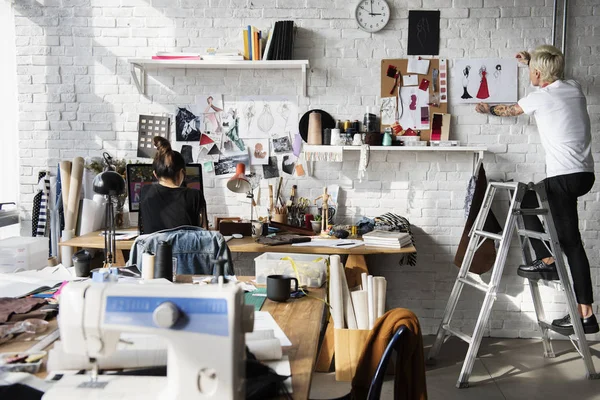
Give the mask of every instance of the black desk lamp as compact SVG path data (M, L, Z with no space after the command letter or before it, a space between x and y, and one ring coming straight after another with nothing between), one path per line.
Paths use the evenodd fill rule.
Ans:
M105 247L104 245L105 258L104 267L111 267L115 260L116 248L115 218L113 204L113 199L125 192L125 182L122 176L115 171L111 164L112 157L106 152L103 154L105 165L104 171L96 176L93 181L93 192L106 196L107 200L105 211L105 221L106 227L104 233Z

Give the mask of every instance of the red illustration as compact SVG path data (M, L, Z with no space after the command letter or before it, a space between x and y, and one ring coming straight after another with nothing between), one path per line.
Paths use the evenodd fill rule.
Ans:
M481 81L479 89L477 94L476 97L480 99L485 99L489 97L489 93L486 75L487 75L486 68L485 66L482 66L479 71L480 77L481 77Z
M409 109L412 110L416 110L416 106L417 96L414 94L412 94L411 97L411 102L409 106Z

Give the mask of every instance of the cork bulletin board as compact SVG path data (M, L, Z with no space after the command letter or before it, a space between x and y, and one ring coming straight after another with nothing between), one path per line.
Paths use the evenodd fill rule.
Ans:
M424 110L425 107L421 106L423 110L405 106L400 106L398 114L402 114L400 122L402 126L402 119L406 120L408 115L413 115L413 119L418 121L423 127L427 120L429 129L416 128L421 131L421 140L429 140L431 135L431 122L433 113L447 113L448 105L447 101L448 97L448 69L443 74L440 68L440 59L429 59L429 67L426 74L408 73L408 59L383 59L381 62L381 90L380 95L383 102L394 103L394 107L397 103L395 98L398 94L399 86L416 92L420 86L426 84L425 80L429 82L428 86L425 92L429 92L429 102L434 104L429 104L426 108L429 110ZM414 79L418 79L417 86L412 86L405 85L405 81L409 75ZM383 116L384 111L382 110L382 117L381 132L390 125ZM400 103L406 102L409 106L410 99L403 98ZM404 129L410 127L415 130L412 126L403 126ZM434 78L434 70L438 70L437 71ZM396 70L398 76L396 79Z

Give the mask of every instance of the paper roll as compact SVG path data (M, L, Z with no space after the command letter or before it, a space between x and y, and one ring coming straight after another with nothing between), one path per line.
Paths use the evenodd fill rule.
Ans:
M367 278L367 293L368 311L369 325L369 329L373 328L375 320L375 312L374 293L373 276L369 275Z
M366 330L369 329L368 311L367 294L367 290L351 291L351 295L356 317L357 325L358 329Z
M102 212L101 211L98 204L91 200L87 199L83 199L82 203L80 220L79 235L84 235L91 232L95 231L95 224L97 220L97 214Z
M142 254L142 263L141 267L142 271L142 279L147 280L154 279L154 269L155 257L153 253L147 252Z
M375 303L376 303L376 318L381 317L385 312L386 293L387 287L387 280L383 277L374 277L374 283L376 295L377 295Z
M69 246L60 246L61 256L61 262L63 266L68 267L72 266L73 247ZM61 242L64 242L73 238L74 236L74 231L66 229L62 231Z
M366 273L361 273L361 281L362 287L361 289L365 291L367 290L367 280L368 274Z
M344 319L344 308L341 275L341 264L339 255L332 255L330 258L330 290L329 294L332 316L334 323L334 328L341 329L345 328Z
M245 334L245 338L246 342L250 341L261 340L271 339L275 338L274 330L270 329L265 329L267 330L262 330L251 332Z
M282 350L281 343L279 339L273 338L275 339L258 340L250 341L246 343L247 348L248 346L249 351L253 353L258 360L277 360L281 359L282 355Z
M79 204L82 182L84 166L84 159L81 157L77 157L73 159L71 174L71 179L69 188L68 203L67 209L65 213L65 229L74 229L77 225L77 218L79 210Z
M344 308L344 314L346 325L348 329L358 329L356 320L355 313L347 282L345 271L342 265L340 273L342 284L342 292Z
M61 193L63 205L63 212L66 219L68 204L68 200L70 189L71 175L72 163L69 161L61 161L59 164L60 171L61 185Z

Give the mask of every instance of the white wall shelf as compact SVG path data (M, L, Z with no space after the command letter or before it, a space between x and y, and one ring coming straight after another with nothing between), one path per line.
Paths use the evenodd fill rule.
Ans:
M309 60L303 60L241 61L192 60L158 60L137 58L128 60L131 65L131 73L135 84L141 94L145 94L146 74L147 68L172 68L195 69L299 69L301 73L303 89L303 94L306 98L307 92L307 77L306 73L309 66ZM136 71L139 70L139 78Z
M398 151L403 152L460 152L473 153L473 174L477 171L479 165L482 161L484 156L484 152L487 151L487 147L481 146L439 146L441 147L424 146L370 146L370 151L390 151L394 152ZM325 152L340 148L341 147L343 151L360 151L361 146L339 146L317 145L311 145L303 144L303 151L310 152Z

